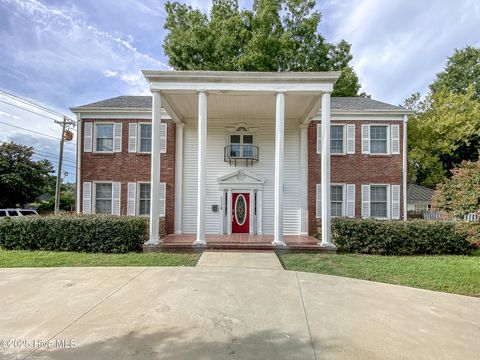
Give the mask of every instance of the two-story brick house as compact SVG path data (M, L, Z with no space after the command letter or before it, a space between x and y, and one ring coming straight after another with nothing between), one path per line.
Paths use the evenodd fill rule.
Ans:
M408 110L364 97L329 97L339 72L295 73L205 72L143 71L150 85L153 96L121 96L73 108L78 117L77 200L79 212L140 216L150 216L151 243L158 243L158 218L165 218L166 232L170 234L195 234L195 244L205 244L209 234L230 234L273 235L274 245L284 245L283 235L305 235L316 229L317 218L322 220L322 246L330 247L330 216L365 217L400 220L405 217L406 171L406 125Z

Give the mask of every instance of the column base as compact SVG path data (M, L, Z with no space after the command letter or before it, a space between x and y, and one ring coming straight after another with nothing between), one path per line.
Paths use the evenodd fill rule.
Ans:
M159 239L150 239L143 244L149 246L154 245L158 245L162 243L163 241Z
M207 245L207 241L206 240L198 239L193 242L193 246L197 246L200 247L205 246Z
M287 244L282 240L275 240L271 242L272 245L276 247L287 247Z
M322 250L329 251L335 251L337 250L336 246L332 243L325 243L321 242L317 243Z

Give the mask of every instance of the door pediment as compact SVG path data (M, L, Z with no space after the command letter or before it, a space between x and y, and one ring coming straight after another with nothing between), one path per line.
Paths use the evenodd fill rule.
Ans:
M254 175L250 172L245 170L237 170L232 172L217 179L219 185L223 188L229 188L237 186L246 186L254 188L261 188L265 182L265 180L259 177Z

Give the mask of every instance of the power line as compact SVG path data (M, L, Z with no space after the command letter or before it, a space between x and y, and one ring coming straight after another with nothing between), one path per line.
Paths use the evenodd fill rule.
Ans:
M44 114L39 113L29 109L16 105L3 100L0 100L0 102L4 103L10 106L15 107L22 110L27 111L34 114L50 119L56 121L54 120L58 120L58 119L48 116Z
M53 110L47 108L43 106L30 101L17 96L3 90L0 90L0 94L6 96L23 103L31 106L36 107L42 110L63 118L65 116Z
M16 125L10 124L0 121L0 125L1 124L9 126L16 128L33 133L47 137L51 138L55 140L60 140L60 139L50 135L43 133L28 129L21 127Z
M54 158L54 159L59 160L56 157L56 155L52 153L45 153L34 150L34 153L42 156ZM75 160L69 159L65 159L63 160L71 163L75 165L76 164Z
M33 133L47 137L58 141L60 139L50 135L32 130L21 127L16 125L10 124L0 121L0 125L1 124L9 126L25 131ZM75 145L72 143L68 143L66 144Z
M37 160L44 160L53 161L47 157L43 157L39 155L33 154L32 157ZM68 167L74 170L76 170L76 167L73 165L67 164L63 164L64 167Z

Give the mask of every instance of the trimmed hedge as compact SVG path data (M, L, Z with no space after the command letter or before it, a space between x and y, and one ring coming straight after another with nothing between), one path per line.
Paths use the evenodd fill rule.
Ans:
M389 255L442 254L470 254L476 247L467 240L467 233L459 227L457 223L449 222L417 220L405 222L401 221L388 221L365 219L332 219L332 240L336 244L338 251L371 254Z
M6 249L66 251L113 253L124 253L134 251L141 251L143 243L147 240L148 228L148 219L137 217L126 217L93 215L91 216L65 216L5 218L0 221L0 246Z

